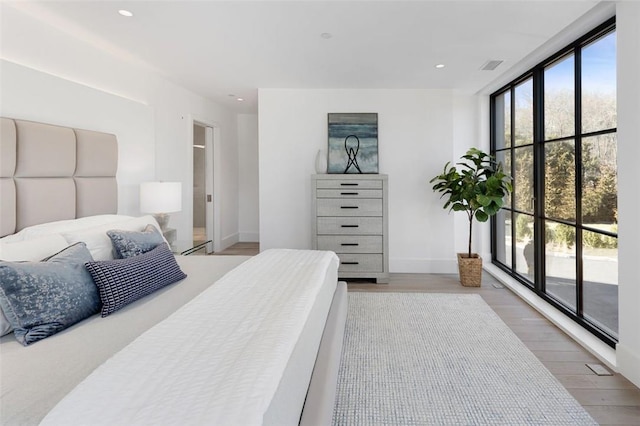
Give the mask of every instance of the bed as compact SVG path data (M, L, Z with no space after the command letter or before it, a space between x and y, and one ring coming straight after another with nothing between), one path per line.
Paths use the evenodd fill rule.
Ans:
M328 424L331 420L346 314L346 284L337 282L337 257L331 252L296 250L268 250L255 257L229 256L171 256L179 270L188 276L126 305L105 317L96 314L25 347L11 333L0 338L1 375L0 424ZM112 229L126 235L147 236L157 225L152 216L130 217L117 214L117 142L114 135L19 120L1 118L0 151L0 256L12 268L17 260L37 260L72 247L88 250L94 260L84 265L113 265L129 259L136 268L165 243L139 256L115 260Z

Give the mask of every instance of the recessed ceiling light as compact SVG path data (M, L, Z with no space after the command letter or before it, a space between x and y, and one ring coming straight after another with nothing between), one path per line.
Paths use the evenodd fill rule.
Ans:
M234 94L228 94L229 97L236 97L236 95Z
M133 15L133 13L128 10L122 9L117 11L119 12L118 13L123 16L128 17L132 17Z
M239 98L238 96L237 101L241 102L245 100L244 99L240 97Z
M332 34L330 33L324 32L326 33L322 33L321 32L320 37L324 39L328 39L332 38Z
M443 64L438 64L434 66L436 67L434 68L441 69L445 67L445 65Z

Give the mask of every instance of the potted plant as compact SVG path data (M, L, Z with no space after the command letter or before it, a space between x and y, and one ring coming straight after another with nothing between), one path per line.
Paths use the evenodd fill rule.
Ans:
M478 254L472 253L472 230L474 218L481 222L486 222L491 216L496 214L504 204L504 199L512 190L511 177L504 172L502 164L498 162L491 156L476 148L471 148L460 159L465 160L452 166L449 161L444 167L443 173L431 179L430 183L436 182L433 186L433 190L442 193L441 198L447 199L443 207L450 210L466 212L469 220L468 253L458 253L458 263L461 282L463 286L481 286L482 260Z

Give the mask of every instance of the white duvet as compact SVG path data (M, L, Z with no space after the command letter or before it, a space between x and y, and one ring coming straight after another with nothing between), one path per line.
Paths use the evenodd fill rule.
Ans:
M43 425L122 425L199 424L222 425L256 425L261 424L299 337L325 280L328 269L337 268L337 257L332 252L287 250L268 250L240 265L175 313L146 332L94 371L55 407L43 420Z

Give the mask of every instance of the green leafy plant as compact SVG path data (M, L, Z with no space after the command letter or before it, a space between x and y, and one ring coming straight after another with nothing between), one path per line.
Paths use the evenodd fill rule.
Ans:
M516 242L522 242L531 239L533 236L533 227L532 229L533 221L533 217L522 214L518 214L516 221Z
M486 222L490 216L495 215L503 205L505 197L512 191L511 177L504 172L502 164L498 162L491 156L476 148L471 148L460 158L464 161L452 165L449 161L444 167L443 173L431 179L430 183L436 182L433 186L433 190L442 193L441 198L447 199L443 207L452 211L463 211L467 213L469 221L468 257L471 257L473 218L481 222Z

